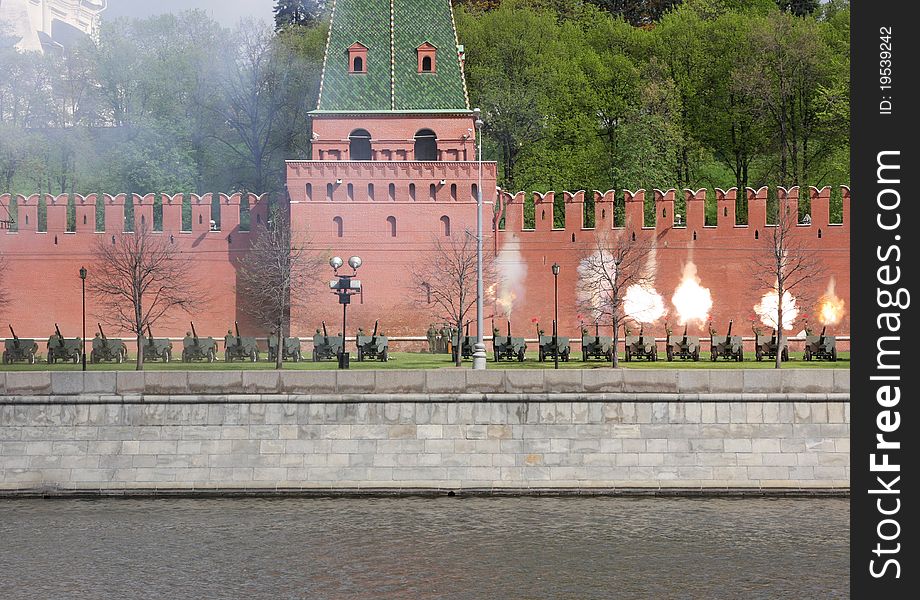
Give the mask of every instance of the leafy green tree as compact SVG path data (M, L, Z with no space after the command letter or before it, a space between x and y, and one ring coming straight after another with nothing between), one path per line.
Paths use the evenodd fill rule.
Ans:
M780 9L800 17L812 14L820 7L820 0L775 0Z

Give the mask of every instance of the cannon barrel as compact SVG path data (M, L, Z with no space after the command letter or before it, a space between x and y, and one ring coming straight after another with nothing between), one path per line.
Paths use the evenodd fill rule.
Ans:
M106 340L107 339L101 326L101 325L102 324L97 322L97 326L101 336L103 340Z
M153 337L150 325L148 323L147 330L148 334L148 338L150 341L151 344L153 340Z
M730 320L729 325L727 331L726 338L729 338L731 335L733 320Z
M322 321L322 326L324 339L324 343L328 345L328 334L326 326L325 321Z
M198 342L198 336L194 326L194 322L190 322L192 332L196 345Z
M599 338L599 323L596 323L595 326L596 335L594 336L597 338Z
M238 343L241 343L241 338L239 328L238 321L235 321L235 328L237 340Z
M822 329L819 340L819 344L823 344L825 340L826 330L826 324Z
M470 325L471 321L467 321L466 326L465 333L466 337L469 337L470 334L469 333Z
M507 322L507 327L508 335L509 341L511 337L511 329L510 318Z
M18 337L12 327L10 323L9 325L8 325L14 340L18 343L19 338Z
M377 336L379 320L375 320L375 324L372 335L372 339L374 339L375 340Z
M687 344L688 332L688 324L685 324L685 329L683 335L682 344Z
M540 335L540 330L539 323L536 323L535 325L537 333L537 338L539 341Z
M64 339L61 333L57 323L55 323L55 330L56 334L58 337L58 342L59 346L63 348L64 346Z

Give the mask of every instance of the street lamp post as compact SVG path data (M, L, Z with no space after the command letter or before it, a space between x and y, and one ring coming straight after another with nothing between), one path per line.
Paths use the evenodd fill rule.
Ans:
M86 314L85 305L85 282L87 275L87 269L84 267L80 267L79 274L81 281L82 309L82 347L81 351L82 363L82 370L86 372L86 322L85 318Z
M554 262L551 268L554 278L554 309L553 332L553 344L555 349L554 358L555 356L554 368L558 370L559 366L558 328L558 277L560 270L560 265Z
M484 294L483 273L483 213L482 178L482 132L483 122L480 109L476 108L474 112L478 146L477 155L478 175L477 198L477 288L476 306L477 326L477 340L474 348L473 359L473 369L482 370L486 369L487 359L483 335L484 322L483 315L483 298Z
M357 269L362 265L362 258L353 255L348 261L348 265L353 269L353 273L347 275L338 273L338 269L342 267L344 262L340 257L334 256L329 262L337 279L330 281L330 287L337 296L339 301L343 308L343 325L342 330L343 346L338 355L338 369L349 369L349 355L345 350L346 325L347 309L351 296L361 292L361 282L355 278L357 274Z

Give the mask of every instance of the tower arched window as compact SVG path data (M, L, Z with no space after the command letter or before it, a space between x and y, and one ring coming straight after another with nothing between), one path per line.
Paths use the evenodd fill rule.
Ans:
M438 154L437 135L431 129L422 129L415 134L414 157L416 161L434 161L438 160Z
M397 224L395 216L388 216L386 220L387 222L391 238L397 236Z
M436 69L436 62L437 48L427 41L417 48L418 68L418 73L433 73Z
M442 226L442 232L445 237L449 237L451 235L450 224L450 220L449 216L445 215L440 218Z
M342 217L338 216L333 218L333 222L334 234L339 238L343 237L344 232L343 221Z
M349 154L351 160L371 160L372 156L371 145L371 137L368 131L361 129L355 129L349 136Z
M367 72L367 58L368 48L359 42L356 42L347 49L348 55L349 73L356 74Z

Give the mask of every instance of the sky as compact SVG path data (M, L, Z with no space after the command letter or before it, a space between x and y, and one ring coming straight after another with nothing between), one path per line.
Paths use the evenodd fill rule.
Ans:
M209 16L222 25L230 27L236 24L242 17L252 17L270 22L272 18L273 0L108 0L108 7L102 14L102 18L125 17L142 17L171 12L175 13L190 9L201 9L207 12Z

